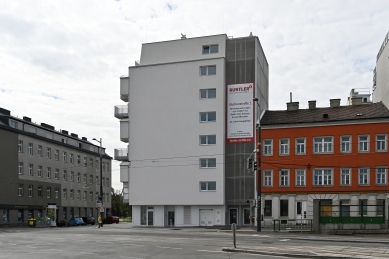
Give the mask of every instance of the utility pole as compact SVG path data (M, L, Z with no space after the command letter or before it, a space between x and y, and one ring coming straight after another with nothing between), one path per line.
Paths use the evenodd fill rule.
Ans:
M101 205L103 205L103 193L102 176L102 138L100 138L100 141L94 138L92 139L100 143L100 148L99 152L100 156L100 197ZM105 212L101 211L100 210L101 219L103 219L103 213Z
M258 137L259 138L255 137L255 159L257 167L256 166L257 176L257 232L261 232L261 222L262 218L261 211L262 204L261 191L261 171L260 167L261 163L261 144L260 146L261 140L260 119L259 117L258 122ZM255 112L256 109L254 107L255 129L255 136L257 136L257 120ZM258 109L260 106L258 102L260 100L257 98L253 98L253 101L258 105ZM259 109L258 114L261 113Z

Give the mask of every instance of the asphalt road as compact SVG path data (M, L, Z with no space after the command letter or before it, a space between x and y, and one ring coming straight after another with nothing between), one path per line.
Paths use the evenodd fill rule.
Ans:
M284 257L269 255L223 252L221 248L226 247L232 248L232 232L215 229L193 228L176 229L160 228L132 228L130 223L121 223L119 224L107 225L99 229L95 226L40 229L18 228L0 229L0 258L32 258L110 258L149 259L214 258L286 258L290 255L302 254L315 255L348 256L354 258L389 258L389 242L385 236L375 237L336 237L315 235L276 233L269 231L265 231L259 234L249 228L237 231L237 248L254 249L261 252L267 252L279 254L285 253Z

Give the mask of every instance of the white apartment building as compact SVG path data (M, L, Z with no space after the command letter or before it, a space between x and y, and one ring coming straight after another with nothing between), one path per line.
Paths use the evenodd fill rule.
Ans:
M123 142L128 143L128 147L115 150L115 159L121 161L120 180L123 184L124 199L132 206L132 218L134 226L200 226L227 225L235 222L240 225L250 225L250 219L254 211L245 201L255 197L254 175L247 172L245 160L254 151L254 142L231 144L227 141L227 87L234 84L249 83L253 88L253 97L259 98L261 107L255 106L251 99L247 107L254 109L257 115L268 108L268 64L258 38L254 36L235 38L222 34L217 35L143 44L140 61L129 67L128 75L120 77L120 98L127 104L115 106L115 117L120 118L120 137ZM254 126L254 116L248 119L252 124L251 131Z
M374 69L373 82L373 102L378 102L382 101L389 109L389 43L388 45L389 39L389 31L385 37L385 38L377 55L376 62L376 68Z

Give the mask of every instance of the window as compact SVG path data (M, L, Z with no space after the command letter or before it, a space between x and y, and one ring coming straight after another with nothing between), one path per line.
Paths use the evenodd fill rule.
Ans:
M296 154L305 154L306 150L305 152L305 138L297 138L296 141Z
M200 99L211 99L216 98L216 89L214 88L212 89L200 89Z
M74 191L72 188L70 191L70 199L74 199Z
M205 54L218 53L218 45L209 45L207 46L203 46L203 52L201 53Z
M29 155L33 155L33 144L32 143L28 143L28 153Z
M87 165L87 158L85 157L84 156L83 161L84 167L88 166Z
M42 190L43 190L42 186L39 186L38 189L38 197L42 197Z
M200 136L200 145L215 145L216 143L216 135L202 135L204 136Z
M93 192L90 192L89 196L90 194L90 201L93 201Z
M203 158L205 159L200 159L200 168L216 168L216 158Z
M92 169L93 167L93 160L91 157L89 160L89 164Z
M77 182L80 182L81 180L81 174L79 173L77 173Z
M55 198L58 199L59 197L59 188L55 188Z
M18 194L19 196L23 196L24 189L24 185L23 184L19 184L18 190Z
M351 136L341 136L341 152L344 153L350 153L351 151Z
M63 181L67 181L67 172L65 169L63 172Z
M99 185L99 178L100 177L96 176L96 185Z
M55 169L55 179L59 179L59 169Z
M268 155L268 156L272 155L272 151L273 141L271 140L264 140L263 143L264 143L263 150L263 155Z
M96 192L95 197L96 197L96 201L99 200L99 194L100 193Z
M86 185L87 179L87 174L84 174L83 177L83 183L85 183Z
M381 167L377 168L376 169L376 184L387 184L387 168Z
M288 200L280 200L280 216L283 217L287 217L288 215Z
M349 168L342 168L340 169L341 175L341 185L351 185L351 169Z
M305 170L303 169L297 169L296 172L296 186L305 186Z
M72 154L70 154L70 163L74 164L74 155Z
M70 172L70 181L74 181L74 172Z
M367 201L366 199L362 199L358 201L360 202L359 206L360 204L359 209L359 215L362 215L362 213L365 217L367 214Z
M265 200L264 215L265 216L272 216L272 200Z
M86 200L87 195L87 191L84 191L83 194L83 200Z
M216 182L200 182L200 191L216 191Z
M18 129L18 122L14 121L15 120L10 120L10 127L17 129Z
M43 156L42 151L42 146L40 145L38 145L38 156L42 157Z
M105 177L103 177L102 180L102 185L105 186Z
M359 168L359 185L368 185L369 183L369 168Z
M332 185L332 169L314 169L314 185L318 185L327 186Z
M47 167L47 178L51 178L51 168L49 167Z
M58 161L59 161L59 150L55 150L55 160Z
M51 187L47 187L47 198L51 198Z
M47 158L50 159L51 159L51 148L48 147L47 150Z
M332 152L332 148L333 144L332 141L332 137L316 137L318 138L314 138L314 153L328 153Z
M20 162L18 164L18 172L19 174L23 174L23 164L24 163Z
M81 196L80 190L78 190L77 193L77 200L80 200L80 196Z
M62 143L68 143L67 139L66 138L62 138Z
M289 139L280 139L280 155L288 155L289 153Z
M207 122L216 121L216 112L200 112L200 122Z
M200 69L200 75L203 76L212 75L216 75L216 65L211 65L213 66L201 66Z
M29 168L28 173L29 176L33 176L33 164L29 164Z
M106 162L106 171L110 172L109 171L110 169L109 164L110 163Z
M289 186L289 170L281 169L280 172L280 186L283 187Z
M359 152L368 152L369 150L369 135L363 135L358 137L359 139Z
M18 143L18 151L19 153L23 153L23 141L19 140Z
M63 199L67 199L67 189L63 189Z
M90 177L89 181L89 184L93 184L93 175L90 175L89 179Z
M78 147L81 148L82 148L82 143L78 143Z
M80 165L80 155L77 155L77 164Z
M382 199L377 199L376 204L377 205L376 208L376 215L379 216L383 216L384 208L384 200Z
M38 177L42 177L43 175L42 170L42 166L39 165L38 168Z
M106 202L109 202L109 193L106 193ZM215 188L215 190L216 190L216 189Z
M109 187L109 178L106 178L106 186Z
M67 152L63 152L63 162L67 162Z
M33 197L33 186L31 185L29 185L28 189L28 193L29 197Z
M265 170L264 173L264 182L263 186L266 187L271 187L273 185L272 182L272 171L270 170Z
M387 135L376 135L376 151L387 151Z

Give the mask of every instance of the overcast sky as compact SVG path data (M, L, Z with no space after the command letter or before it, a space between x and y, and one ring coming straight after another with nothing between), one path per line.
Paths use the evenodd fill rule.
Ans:
M114 117L114 105L122 105L119 95L119 77L128 73L128 66L134 65L134 60L140 60L141 43L179 39L181 33L187 34L187 38L225 33L229 36L237 37L248 36L250 32L259 37L270 67L270 110L286 109L286 104L289 100L289 92L293 92L293 101L300 101L300 108L308 108L308 100L316 100L319 107L329 106L329 98L341 98L341 104L346 106L349 93L352 88L371 88L377 53L389 28L389 1L328 1L272 1L252 0L247 1L177 0L166 1L156 0L86 1L0 0L0 107L10 110L13 116L30 116L34 122L52 124L57 130L64 129L89 139L101 137L109 155L113 156L113 149L126 147L119 137L119 120ZM119 179L119 162L114 161L112 172L114 189L123 189Z

